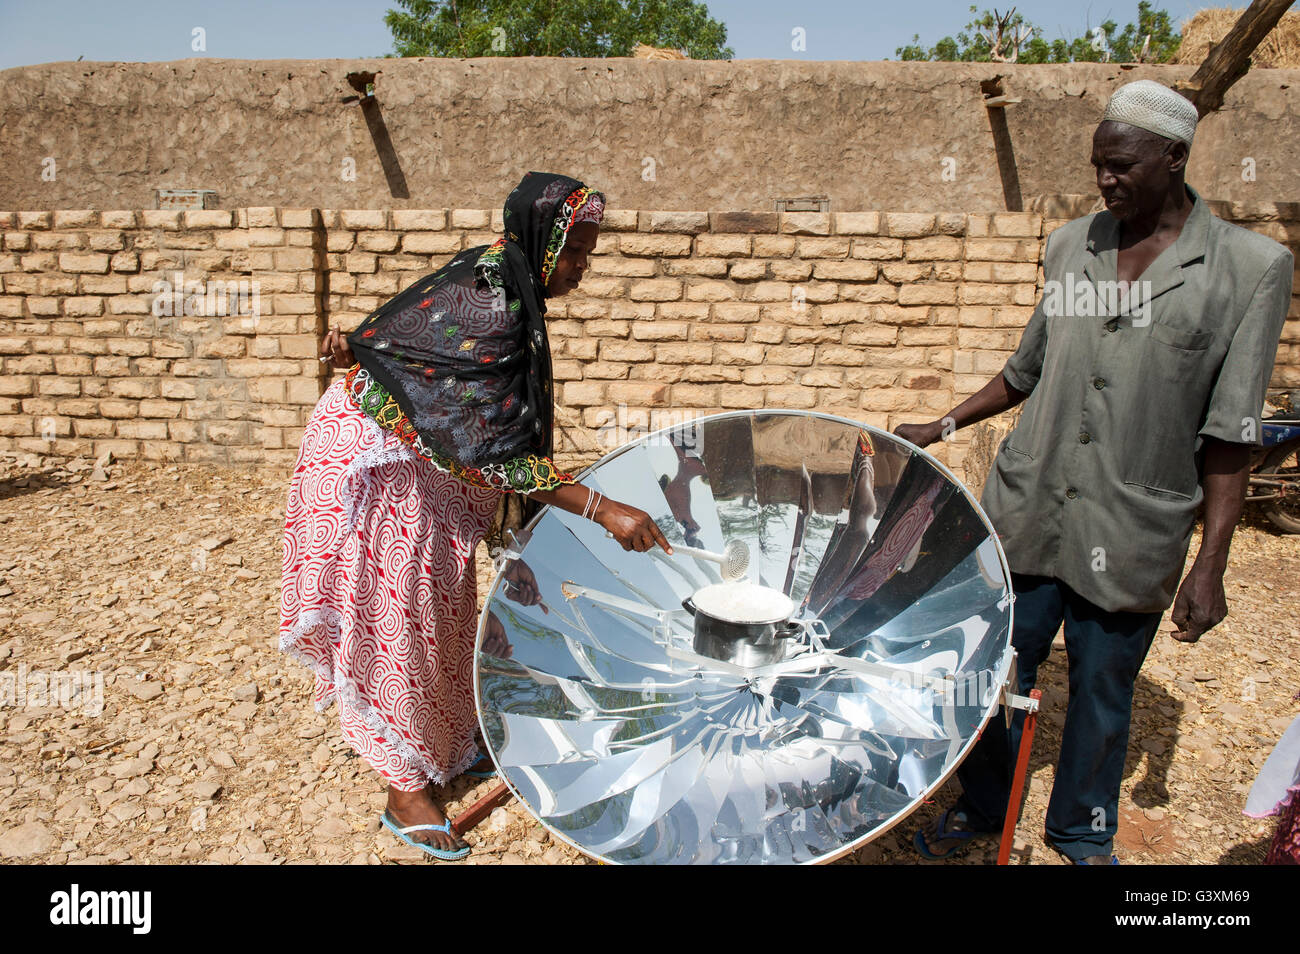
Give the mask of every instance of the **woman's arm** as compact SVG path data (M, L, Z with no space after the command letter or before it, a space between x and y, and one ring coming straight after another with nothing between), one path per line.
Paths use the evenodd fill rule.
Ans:
M548 491L535 491L527 496L545 505L553 506L578 515L585 515L606 529L626 550L647 551L657 544L667 553L672 553L672 548L659 528L646 512L611 499L581 484L565 484Z
M671 547L654 521L643 511L608 498L580 484L563 484L550 491L533 491L529 496L545 505L554 506L572 513L586 516L605 528L626 550L647 551L657 544L668 553L673 552ZM336 329L329 332L322 344L321 350L323 358L328 358L334 368L347 368L356 362L343 334Z
M334 369L347 369L357 362L349 346L346 338L338 328L329 331L322 343L321 350L321 361L329 363Z

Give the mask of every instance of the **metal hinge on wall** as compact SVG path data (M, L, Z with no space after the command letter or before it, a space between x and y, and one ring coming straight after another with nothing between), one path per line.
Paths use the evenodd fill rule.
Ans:
M168 210L199 210L216 208L217 200L217 194L215 190L200 189L157 189L155 193L156 208Z
M775 211L780 212L830 212L830 199L826 196L807 196L801 197L775 199Z

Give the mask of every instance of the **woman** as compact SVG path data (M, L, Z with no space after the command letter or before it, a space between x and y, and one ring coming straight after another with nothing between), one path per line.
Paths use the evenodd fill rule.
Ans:
M529 172L505 204L505 236L495 244L467 250L378 309L345 342L332 331L321 350L349 374L322 395L303 434L286 510L281 617L281 648L314 669L318 710L338 700L343 738L389 783L383 823L401 838L433 856L454 861L470 850L451 830L434 790L460 774L491 775L491 764L477 744L472 681L476 613L475 548L489 529L504 494L514 493L594 519L629 550L669 545L647 513L588 491L551 461L552 400L549 350L543 321L546 298L564 296L578 287L597 239L605 198L573 178ZM502 628L488 620L485 650L508 656ZM516 565L514 593L535 594L527 569Z
M1300 865L1300 715L1292 722L1266 761L1249 793L1244 813L1253 818L1279 817L1264 863L1272 865Z

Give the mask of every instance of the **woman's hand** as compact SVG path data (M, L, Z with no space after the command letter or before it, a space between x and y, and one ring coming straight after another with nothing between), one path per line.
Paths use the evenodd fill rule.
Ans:
M516 559L507 563L502 575L507 585L505 591L507 598L525 606L540 605L544 613L549 611L542 602L540 591L533 570L521 559Z
M501 659L509 659L512 655L513 650L509 642L503 625L493 612L488 612L481 651L486 654Z
M608 498L602 498L593 519L613 536L625 550L644 552L658 544L666 553L672 554L672 548L657 525L646 512Z
M346 337L337 329L332 329L323 340L321 348L322 361L328 359L331 366L337 369L347 369L357 362L355 357L347 342Z

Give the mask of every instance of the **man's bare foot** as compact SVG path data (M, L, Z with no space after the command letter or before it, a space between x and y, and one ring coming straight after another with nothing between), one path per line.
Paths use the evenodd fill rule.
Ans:
M429 824L441 825L447 821L441 807L434 799L431 786L417 792L404 792L389 786L386 812L399 828ZM466 847L466 843L453 833L424 830L409 833L408 837L415 841L424 843L443 850L454 851Z

